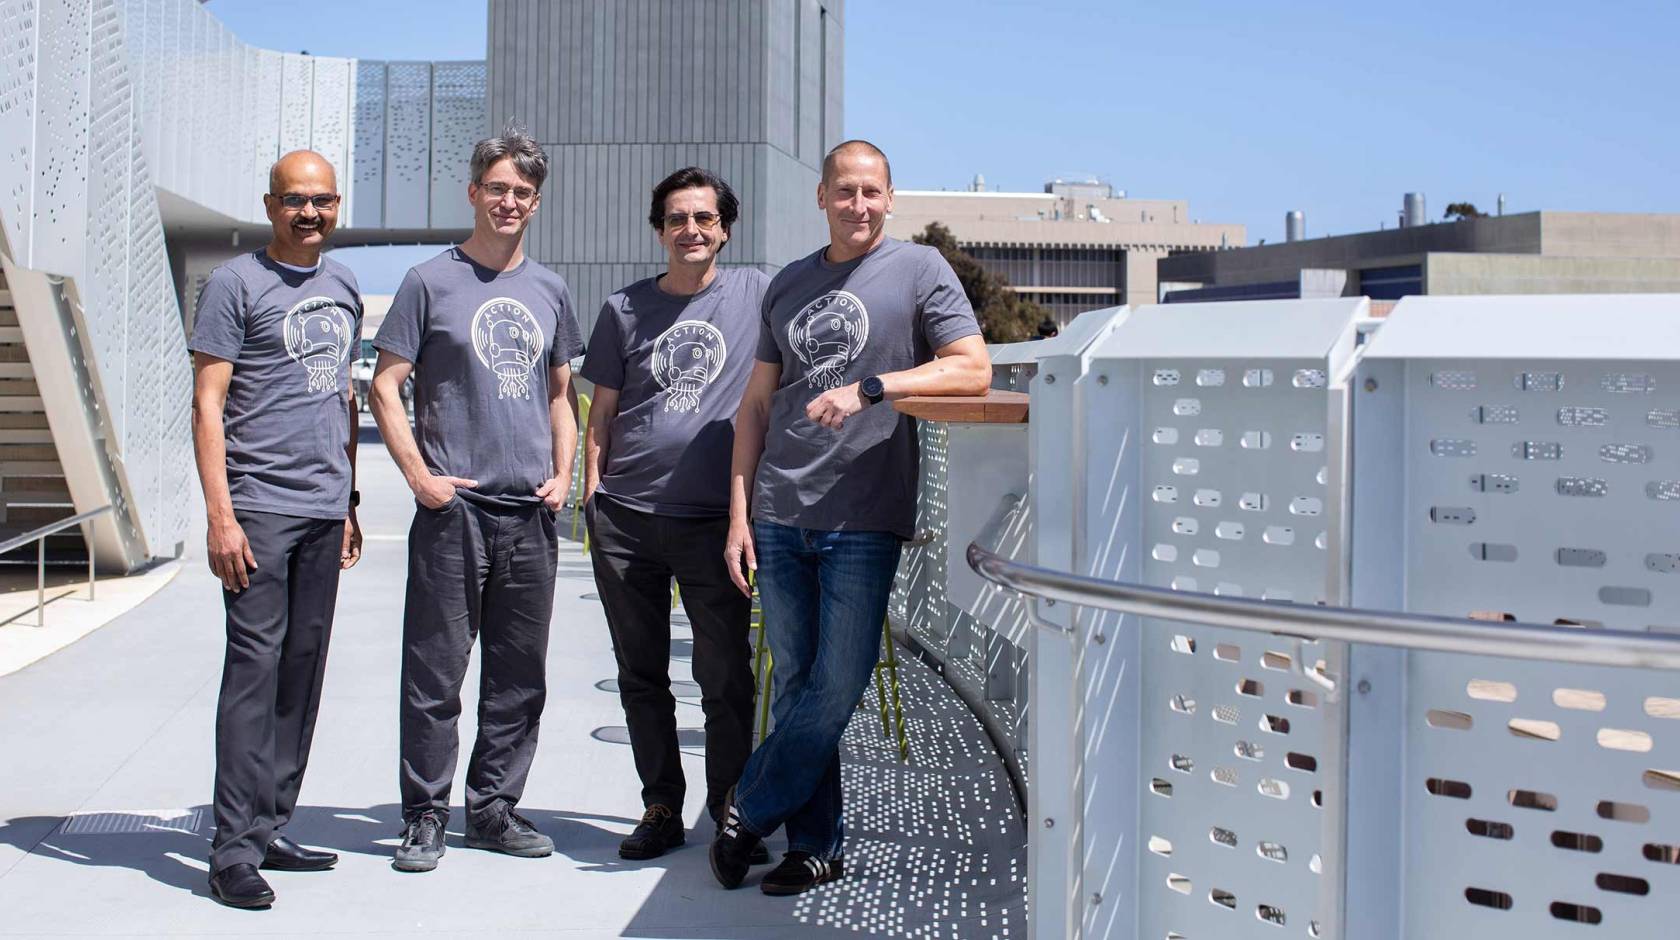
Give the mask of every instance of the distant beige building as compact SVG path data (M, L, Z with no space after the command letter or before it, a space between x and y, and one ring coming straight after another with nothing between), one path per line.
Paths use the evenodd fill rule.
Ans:
M1380 301L1395 301L1405 296L1422 295L1680 292L1680 214L1539 212L1476 218L1248 247L1236 251L1178 255L1162 260L1157 270L1165 303L1362 295Z
M888 235L906 240L922 232L931 221L949 227L959 244L985 268L1005 276L1016 291L1044 305L1061 324L1081 312L1127 303L1154 303L1157 295L1157 262L1171 255L1241 247L1246 241L1244 226L1202 223L1191 218L1187 201L1128 199L1105 183L1052 181L1042 193L986 192L980 177L971 191L896 191L894 212L887 224Z

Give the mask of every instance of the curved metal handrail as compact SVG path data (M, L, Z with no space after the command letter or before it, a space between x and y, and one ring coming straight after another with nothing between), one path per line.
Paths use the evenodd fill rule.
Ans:
M1680 669L1680 637L1611 630L1588 629L1513 622L1493 622L1408 613L1259 601L1152 587L1073 574L1007 559L975 540L967 547L966 558L971 568L987 581L1024 595L1143 616L1308 639L1325 639L1419 650L1620 667Z

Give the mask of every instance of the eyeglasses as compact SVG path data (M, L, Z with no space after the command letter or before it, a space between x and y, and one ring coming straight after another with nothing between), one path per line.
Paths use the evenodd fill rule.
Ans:
M529 203L536 197L537 191L531 187L523 186L512 186L499 182L483 183L481 189L495 200L500 201L509 193L513 194L518 203Z
M334 208L341 198L339 194L327 193L308 195L294 193L278 194L270 193L269 195L279 200L284 207L291 210L300 210L307 204L312 204L318 210L324 211Z
M679 230L686 227L691 218L697 228L703 231L709 231L717 227L721 220L719 214L703 211L692 213L674 212L666 215L663 221L666 230Z

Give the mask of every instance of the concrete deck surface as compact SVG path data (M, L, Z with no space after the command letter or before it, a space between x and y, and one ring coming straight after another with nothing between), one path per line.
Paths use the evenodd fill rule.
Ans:
M459 774L448 853L435 873L403 875L388 866L400 824L396 782L397 681L406 530L413 503L369 424L359 465L367 546L362 563L344 576L313 754L292 836L342 853L332 873L267 873L279 899L271 911L233 911L213 903L206 890L213 719L223 644L219 588L203 563L203 531L191 534L181 572L146 601L80 641L0 681L0 936L325 936L362 935L768 938L879 936L939 938L1024 936L1025 835L1007 775L977 723L936 676L909 659L902 668L912 756L899 764L868 694L847 736L848 878L795 899L771 899L755 889L759 868L740 891L724 892L713 881L704 855L710 832L695 827L702 813L701 714L687 671L688 629L675 624L672 645L689 783L690 845L654 862L625 863L615 849L639 815L638 788L614 685L613 657L586 559L577 544L563 540L548 669L550 689L538 756L521 810L557 840L557 854L542 860L516 859L462 848ZM463 755L470 749L477 666L467 681Z

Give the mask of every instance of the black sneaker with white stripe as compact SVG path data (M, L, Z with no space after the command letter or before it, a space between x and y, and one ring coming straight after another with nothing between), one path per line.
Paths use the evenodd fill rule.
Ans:
M725 889L733 889L739 886L750 868L754 851L761 843L762 839L744 828L735 809L732 789L725 805L725 812L709 850L709 861L715 878Z
M796 895L828 882L838 880L844 876L843 859L828 861L802 851L793 851L786 854L778 866L765 875L761 883L761 890L765 895L782 896Z

